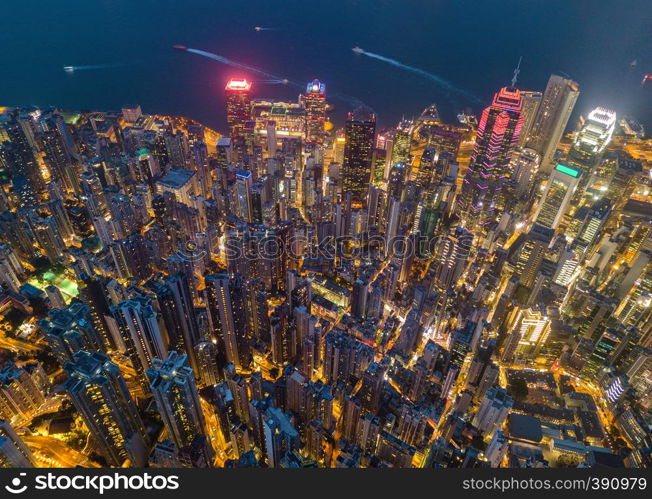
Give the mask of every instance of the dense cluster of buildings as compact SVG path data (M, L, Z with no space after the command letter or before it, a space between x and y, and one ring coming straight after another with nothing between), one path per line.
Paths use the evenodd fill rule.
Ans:
M520 90L513 85L500 89L478 119L455 124L442 122L435 105L391 128L379 129L375 115L362 107L347 114L343 129L331 126L325 83L312 80L295 103L258 99L253 82L234 78L225 87L228 126L223 136L189 119L143 114L138 106L115 113L3 108L0 117L0 462L6 467L65 466L71 459L91 465L144 467L643 467L652 463L652 207L650 166L635 153L651 144L619 127L615 112L598 106L574 126L568 123L579 95L578 83L554 74L543 92Z

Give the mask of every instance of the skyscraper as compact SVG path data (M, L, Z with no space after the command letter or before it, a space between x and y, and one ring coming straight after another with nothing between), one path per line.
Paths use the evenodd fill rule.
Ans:
M528 146L536 150L541 155L541 171L548 172L552 169L555 152L569 119L579 95L579 85L575 82L557 75L551 75L546 88L535 119L529 134Z
M13 468L34 466L35 463L34 456L23 440L18 436L13 428L8 421L0 418L0 467L11 467Z
M206 284L205 294L210 328L221 341L225 350L227 361L239 368L246 367L250 364L250 347L246 331L246 323L243 292L240 274L214 274L205 276Z
M376 119L373 114L365 115L362 108L348 114L345 126L345 139L344 156L342 169L343 193L352 192L352 202L357 205L364 204L371 177L372 158L374 147L375 137Z
M325 84L316 79L307 84L306 92L302 96L303 103L305 108L306 138L306 143L323 143L324 137L324 126L326 119L326 93Z
M495 428L499 428L502 424L507 416L513 405L513 401L504 388L494 387L487 391L473 420L473 425L485 434L490 434Z
M525 144L531 130L539 108L543 95L541 92L535 91L521 91L521 95L523 103L522 107L523 125L518 143L521 145Z
M120 370L106 355L97 352L91 353L82 351L75 354L73 362L66 363L64 367L69 376L64 386L76 408L107 461L114 466L121 466L126 459L130 459L133 466L143 466L146 455L145 446L148 439L143 423Z
M584 173L581 183L585 187L590 181L590 177L596 167L602 159L604 152L612 137L616 124L616 112L601 107L597 107L589 113L584 124L577 134L569 151L567 158L567 163L580 169Z
M157 315L148 298L142 297L135 297L111 308L112 312L117 324L126 349L126 353L138 375L140 382L147 390L148 386L146 372L155 357L161 358L165 356L167 351L164 342Z
M535 222L549 228L556 229L562 219L568 208L573 195L579 183L582 176L582 171L566 164L558 163L555 167L550 175L546 187L535 216Z
M519 137L523 121L521 112L522 102L520 91L512 87L504 87L495 95L491 106L484 110L479 124L475 146L459 197L459 210L464 224L470 229L489 223L496 218L496 213L502 202L503 189L510 172L509 165L513 151Z
M201 406L193 372L188 364L186 355L171 351L165 360L157 358L152 360L152 367L146 371L151 391L164 424L173 442L180 448L192 444L195 437L206 433L205 418Z
M227 123L230 137L235 137L241 135L244 123L251 119L252 114L251 93L252 83L245 79L230 79L225 88L227 115Z

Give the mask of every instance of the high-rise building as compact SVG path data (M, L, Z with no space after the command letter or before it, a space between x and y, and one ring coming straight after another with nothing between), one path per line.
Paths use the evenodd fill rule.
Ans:
M536 150L541 157L541 170L548 173L553 167L556 150L579 95L579 87L577 83L569 79L556 75L551 75L528 137L527 146Z
M568 164L575 166L583 171L585 175L584 183L588 182L588 178L600 161L607 146L610 142L616 125L616 112L602 107L597 107L589 113L584 124L577 133L567 157Z
M66 363L64 367L69 376L64 387L89 430L105 459L114 466L121 466L128 458L133 466L142 467L146 461L146 444L148 440L144 425L118 366L105 355L97 352L91 353L82 351L75 354L73 362Z
M373 114L364 114L362 108L348 114L345 126L345 139L344 156L342 168L342 189L343 195L351 191L353 203L357 205L364 204L371 177L372 159L375 140L376 119Z
M522 107L523 125L518 143L521 145L525 144L533 125L539 107L542 100L543 94L538 91L521 91L521 95L523 103Z
M23 440L15 431L8 421L0 418L0 439L4 439L0 444L0 467L9 467L13 468L26 467L31 467L35 465L35 459L33 454Z
M306 140L307 143L323 143L325 133L324 128L326 120L326 93L325 84L316 79L307 84L306 92L302 95L302 99L305 110Z
M495 429L501 427L513 405L513 400L507 393L506 389L498 387L492 387L487 391L473 420L473 425L485 434L490 434Z
M191 293L189 280L186 273L178 272L155 285L154 292L159 304L159 308L168 337L168 350L182 351L188 355L189 364L193 371L198 372L195 347L200 340L200 335Z
M460 215L465 225L471 230L492 222L503 202L503 190L510 173L509 163L518 140L523 122L521 94L517 88L504 87L495 95L491 106L484 110L478 127L476 143L458 200Z
M251 93L252 83L245 79L230 79L225 88L227 115L227 121L230 137L241 136L245 122L252 119L252 110Z
M126 352L138 376L138 380L146 390L149 385L147 381L146 370L152 366L153 358L164 358L167 352L159 322L159 318L149 299L144 297L135 297L110 308L116 321Z
M244 299L241 278L239 274L212 274L205 277L206 283L205 294L210 328L221 341L225 352L227 361L239 368L247 367L250 362L250 344L247 334Z
M194 439L199 435L206 435L206 424L192 370L188 364L186 355L171 351L165 360L157 358L152 360L152 367L146 371L151 391L164 424L173 442L180 448L191 445Z
M253 223L252 202L251 194L252 184L252 175L250 171L241 170L236 173L236 179L235 188L237 213L241 219L249 223Z
M582 171L570 165L558 163L552 171L549 178L543 195L538 207L535 217L536 223L549 228L556 229L569 207L571 199L580 182L582 175Z
M263 421L263 431L267 463L270 468L278 467L281 459L285 453L294 450L298 450L300 446L300 438L298 433L287 414L280 409L275 407L270 407L265 411Z
M93 325L90 306L81 302L73 302L65 309L52 309L46 318L40 320L39 325L54 355L62 365L68 361L72 361L75 353L81 350L94 351L101 351L104 344L100 335Z
M44 395L34 379L25 368L16 366L13 362L7 362L0 371L0 417L11 421L18 422L27 421L34 416L45 400Z

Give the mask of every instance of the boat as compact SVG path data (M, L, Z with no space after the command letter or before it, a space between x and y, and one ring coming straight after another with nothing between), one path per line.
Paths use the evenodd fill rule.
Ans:
M173 48L178 50L185 51L187 50L187 47L183 45L173 45Z
M262 31L262 27L258 26L255 26L254 29L259 32Z
M364 54L365 51L361 48L358 46L354 47L352 49L353 52L359 55Z
M65 66L63 67L64 71L71 73L74 72L74 66Z

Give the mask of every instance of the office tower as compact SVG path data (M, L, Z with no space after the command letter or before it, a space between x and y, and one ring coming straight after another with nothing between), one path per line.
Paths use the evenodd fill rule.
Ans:
M557 75L551 75L529 134L527 146L536 150L541 157L541 171L548 172L553 168L556 149L562 136L579 95L579 85L575 82Z
M66 308L50 310L47 317L39 321L39 325L51 350L61 365L74 359L74 354L80 350L95 351L104 351L103 339L93 324L90 306L76 300Z
M446 291L457 286L459 278L461 277L467 262L473 236L468 230L461 226L456 228L452 233L447 235L435 248L435 257L434 261L435 267L435 284L441 291Z
M0 451L3 457L1 458L4 462L0 466L7 467L31 467L35 465L34 455L19 435L18 436L8 420L0 419L0 437L7 439L0 447L8 451ZM22 457L16 455L16 450ZM14 464L17 462L23 464ZM4 464L9 466L2 466Z
M245 221L249 223L253 222L251 191L252 185L252 174L248 171L241 170L236 173L235 193L236 195L236 213Z
M271 468L278 467L281 459L285 453L300 448L300 437L287 414L283 412L280 408L270 407L264 412L263 425L263 431L267 465Z
M524 148L518 150L515 154L512 161L512 183L514 187L514 194L517 199L523 199L528 197L533 185L534 179L539 167L540 162L540 158L538 154L534 149Z
M518 142L520 146L525 144L532 128L535 119L543 96L542 92L534 91L521 91L521 95L523 104L522 106L523 124Z
M602 368L609 367L612 355L621 342L622 338L615 330L607 329L600 336L596 342L592 352L581 371L581 377L592 380Z
M454 162L457 158L463 137L463 133L457 128L453 126L440 123L429 125L428 130L428 146L434 149L440 155L447 154Z
M575 241L577 245L583 248L588 248L593 244L610 215L612 213L613 205L610 199L606 198L600 198L592 204L588 211L587 215L578 232Z
M365 114L362 108L348 114L345 126L345 138L344 155L342 167L342 194L352 193L352 202L356 205L364 204L371 176L372 159L375 139L376 117L372 114Z
M151 392L154 398L159 413L172 441L180 448L191 445L194 439L199 435L206 435L206 424L192 370L188 364L186 355L171 351L165 360L157 358L152 360L152 367L147 371Z
M412 136L412 127L413 125L411 121L403 119L398 125L394 134L393 143L391 150L391 159L392 165L399 163L409 163L410 159Z
M473 425L484 434L488 435L495 429L501 427L513 405L513 401L504 388L496 387L492 387L487 391L473 420Z
M159 326L159 316L153 307L149 298L139 296L123 302L116 306L111 307L111 311L114 317L124 345L126 354L128 356L142 386L147 390L149 385L147 381L146 370L151 367L154 358L162 358L166 356L167 351L164 341L163 334Z
M569 165L562 163L558 163L552 171L548 179L544 193L538 207L535 217L535 222L545 227L556 229L562 220L569 207L571 199L580 182L583 175L581 170Z
M66 363L64 367L68 375L64 387L105 458L112 465L121 467L128 458L133 466L138 467L143 466L146 459L146 446L148 439L143 423L120 370L106 355L97 352L91 353L82 351L75 354L73 362Z
M251 93L252 83L245 79L231 79L227 84L225 88L227 119L227 123L229 131L229 136L232 138L237 137L242 135L245 122L252 119L252 112Z
M24 367L18 367L12 362L7 362L0 371L0 417L13 422L21 422L29 420L39 409L45 400L44 395L29 372Z
M577 133L567 157L567 163L581 169L585 176L584 183L588 182L588 178L601 160L605 150L611 140L616 124L616 112L599 106L589 113L584 124Z
M316 79L307 84L306 92L302 95L302 99L305 110L305 123L306 128L305 133L307 143L313 143L322 144L324 139L325 132L324 127L326 119L326 95L325 84Z
M505 185L510 172L509 166L514 149L518 140L523 122L521 94L517 88L504 87L495 95L491 106L484 110L478 127L476 142L458 200L460 217L469 230L488 224L494 221L502 206Z
M518 277L518 283L529 290L533 288L537 275L553 236L555 232L551 229L535 223L528 233L524 238L524 241L519 249L514 276Z
M529 308L520 311L514 329L518 329L518 336L519 340L513 356L513 362L517 364L535 360L539 354L547 339L550 332L550 320L539 310Z
M212 274L205 277L206 284L205 293L210 328L221 342L224 347L227 361L233 364L238 368L246 368L250 363L250 349L249 340L246 330L246 323L241 275L219 274Z

